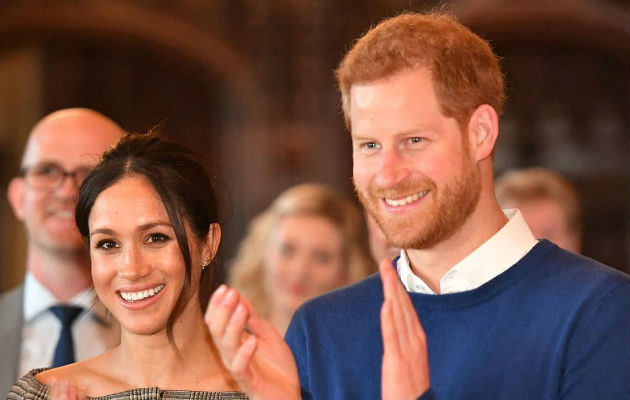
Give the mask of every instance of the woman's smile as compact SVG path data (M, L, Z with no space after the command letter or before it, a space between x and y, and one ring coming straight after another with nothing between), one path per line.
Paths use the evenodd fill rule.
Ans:
M156 285L152 285L147 289L140 289L124 288L117 291L118 297L121 304L127 309L135 311L145 309L158 302L161 297L160 295L165 287L165 284L160 284Z

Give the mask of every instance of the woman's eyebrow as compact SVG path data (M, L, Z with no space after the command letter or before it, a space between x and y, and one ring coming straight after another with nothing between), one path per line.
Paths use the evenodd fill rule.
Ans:
M163 222L159 221L157 222L152 222L141 225L136 229L141 231L148 230L154 228L158 226L163 226L167 227L172 228L171 222ZM96 234L102 234L111 235L115 233L115 230L108 228L98 228L90 233L90 237Z

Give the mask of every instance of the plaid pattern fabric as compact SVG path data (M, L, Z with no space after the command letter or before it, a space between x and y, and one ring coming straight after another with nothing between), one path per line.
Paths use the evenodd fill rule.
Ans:
M99 400L247 400L248 398L246 394L242 392L209 392L177 390L162 390L156 387L151 388L137 388L118 393L111 394L99 397L88 397L88 399ZM35 375L47 369L44 368L40 369L35 369L19 379L9 392L7 400L48 400L48 387L44 385L35 379Z

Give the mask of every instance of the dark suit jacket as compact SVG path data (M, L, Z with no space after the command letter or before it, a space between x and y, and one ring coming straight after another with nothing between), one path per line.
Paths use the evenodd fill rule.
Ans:
M0 319L2 322L0 325L0 398L5 398L7 393L17 380L17 371L19 367L19 363L21 342L21 334L23 322L23 286L21 285L0 295Z

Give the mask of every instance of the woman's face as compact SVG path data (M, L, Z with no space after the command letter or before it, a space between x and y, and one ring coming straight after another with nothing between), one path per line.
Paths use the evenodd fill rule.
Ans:
M168 319L183 288L186 272L184 260L176 239L174 230L164 205L150 182L143 177L131 176L123 179L100 193L94 203L89 218L91 268L95 289L100 299L121 324L122 329L137 334L153 334L166 329ZM191 276L191 298L196 300L203 253L197 240L191 240L193 235L188 234L191 250L192 271Z
M338 228L330 221L324 217L311 215L296 215L283 218L272 231L265 250L264 264L266 292L270 294L272 307L283 312L293 312L306 300L341 286L346 282L342 253L342 235Z

